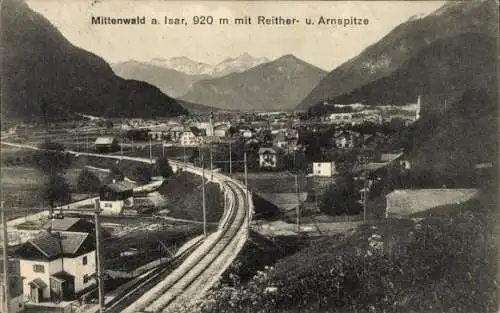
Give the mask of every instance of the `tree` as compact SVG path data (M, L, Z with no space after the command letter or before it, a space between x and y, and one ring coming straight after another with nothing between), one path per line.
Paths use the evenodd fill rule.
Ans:
M83 169L77 179L77 188L79 192L86 193L90 193L99 192L101 186L101 182L99 178L93 173L87 169Z
M71 156L65 153L60 150L53 150L49 151L43 150L37 150L34 154L33 159L37 167L49 177L56 175L61 174L71 165ZM56 143L53 147L59 147ZM43 146L47 148L47 143Z
M135 168L135 180L139 183L143 184L148 183L151 181L152 175L151 166L139 165Z
M356 214L360 212L361 206L358 201L360 198L359 193L355 185L354 180L351 174L350 174L337 178L334 184L329 186L322 199L321 198L320 210L325 213L330 215L351 214Z
M478 115L482 115L483 113L494 112L496 111L496 101L493 102L486 89L469 89L464 92L460 100L458 101L457 106L458 113L465 118L472 118Z
M111 167L109 176L110 180L113 180L120 181L124 180L125 176L124 174L118 166L115 166Z
M154 167L154 171L155 175L159 175L165 178L171 177L174 174L169 162L167 158L166 157L162 157L157 159Z
M71 199L71 191L69 185L64 178L63 175L65 171L71 164L71 156L68 154L63 152L64 148L61 144L47 141L41 145L41 149L48 149L46 150L37 150L34 154L33 159L37 167L43 172L46 179L47 179L47 183L42 190L44 199L48 201L52 208L57 203L61 204L69 202Z
M236 127L232 126L230 126L226 134L227 137L232 138L234 134L238 133L238 129Z
M259 132L257 136L259 141L263 144L271 143L273 138L272 134L270 129L264 129Z
M108 129L112 129L114 125L112 121L110 120L106 120L105 123L106 128Z
M56 175L49 178L47 185L43 188L43 196L46 201L48 201L51 207L54 207L58 205L62 205L71 202L71 189L69 185L63 176L60 175Z

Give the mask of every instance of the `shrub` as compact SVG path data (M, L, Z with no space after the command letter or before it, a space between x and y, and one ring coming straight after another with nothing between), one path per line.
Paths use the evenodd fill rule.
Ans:
M43 189L43 196L45 200L49 203L52 208L58 205L62 205L71 202L71 190L69 185L63 176L60 175L50 176L47 184Z
M117 181L123 181L125 177L124 173L123 172L118 166L115 165L110 168L109 180L110 181L116 180Z
M147 183L151 181L152 175L151 167L142 165L136 167L134 177L137 182L143 184Z
M78 191L84 193L88 193L99 192L101 186L101 182L97 176L93 173L87 169L83 169L77 179L77 187Z
M320 210L325 213L330 215L351 214L356 214L360 212L361 207L358 201L360 198L356 187L352 175L345 175L347 176L340 177L330 186L323 196L320 207Z
M153 173L154 171L155 175L159 175L165 178L171 177L174 174L172 169L167 158L166 157L162 157L162 158L157 159L154 168Z

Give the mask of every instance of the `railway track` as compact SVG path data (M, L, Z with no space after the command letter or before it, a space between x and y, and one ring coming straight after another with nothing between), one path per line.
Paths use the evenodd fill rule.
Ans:
M244 190L238 184L229 181L225 183L230 195L232 212L228 217L224 227L209 237L200 248L199 253L194 253L188 257L182 265L168 277L149 292L145 294L122 312L126 313L171 311L175 306L192 302L201 296L216 280L229 264L233 257L239 250L237 249L242 236L246 236L246 231L243 227L247 216L247 203Z
M253 203L247 196L247 189L242 183L232 180L221 174L205 171L205 177L212 176L214 181L219 182L227 197L225 213L217 231L208 236L196 249L183 258L181 264L171 272L173 265L159 267L147 273L133 286L111 300L108 304L107 312L142 313L165 312L173 312L177 306L186 305L200 298L218 279L236 257L247 238L248 226L253 209ZM81 153L73 151L64 152L77 155L86 155L114 159L122 159L151 164L155 161L145 158L108 155L102 155L91 153ZM202 169L194 167L193 165L171 160L171 164L197 175L202 175ZM8 145L31 149L39 148L19 144L1 143ZM180 258L174 265L180 263Z

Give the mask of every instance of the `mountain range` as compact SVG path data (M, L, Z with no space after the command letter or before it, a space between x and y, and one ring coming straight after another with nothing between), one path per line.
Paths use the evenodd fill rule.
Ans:
M285 55L273 61L261 64L239 73L233 73L217 78L202 80L195 83L186 95L180 98L183 100L201 103L222 109L234 109L243 111L262 110L266 111L281 110L292 110L326 74L324 70L305 62L292 55Z
M80 113L94 116L115 117L161 117L175 116L188 113L177 101L161 92L158 88L145 82L120 78L114 74L110 66L101 58L87 51L74 46L44 17L30 9L24 1L16 0L4 0L1 5L1 33L3 41L2 70L2 122L11 119L39 119L44 116L51 120L66 119Z
M172 69L161 66L131 60L129 61L111 64L113 71L119 76L126 79L133 79L147 82L159 88L164 93L174 97L179 97L185 95L195 82L204 79L210 78L212 76L206 74L196 75L192 74L188 74Z
M339 96L349 94L365 85L387 76L401 68L409 59L416 56L423 49L435 42L444 39L466 33L475 33L489 35L496 39L498 26L497 3L491 0L486 1L462 1L450 2L434 12L422 18L412 17L406 22L398 26L376 43L368 47L357 56L347 61L326 75L319 83L298 105L297 109L306 109L323 101L334 99ZM396 90L395 88L386 89L389 93ZM432 56L439 58L440 54ZM465 45L465 49L469 46Z
M154 58L148 64L160 67L172 69L189 75L201 76L202 75L208 75L212 77L219 77L236 72L242 72L263 63L269 62L270 60L264 57L254 57L247 53L246 53L234 58L228 58L215 65L210 65L206 63L194 61L186 57L176 57L168 59L160 58Z

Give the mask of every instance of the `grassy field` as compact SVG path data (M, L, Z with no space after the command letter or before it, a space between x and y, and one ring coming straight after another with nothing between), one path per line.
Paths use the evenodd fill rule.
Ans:
M258 192L269 193L296 193L295 178L292 174L285 172L261 172L259 173L248 173L248 181L250 189ZM328 184L333 183L334 179L325 178L305 177L303 176L299 178L299 188L300 192L312 192L315 190L323 190ZM233 173L233 177L244 182L244 173Z
M46 183L47 179L40 170L32 166L0 166L1 179L2 199L6 201L5 206L28 207L39 207L47 204L43 200L43 188ZM64 176L72 188L76 188L77 178L81 170L76 167L68 168Z
M34 207L42 204L42 198L41 189L44 183L45 179L42 174L32 167L14 166L10 167L0 166L2 198L4 200L7 207L12 206L21 206Z
M202 221L203 219L202 201L201 178L192 174L186 173L182 173L167 180L158 191L163 195L167 197L169 203L167 209L170 210L168 216L178 218ZM206 217L208 222L217 222L221 217L224 209L223 204L223 197L218 184L212 183L207 183L205 187L206 203Z

